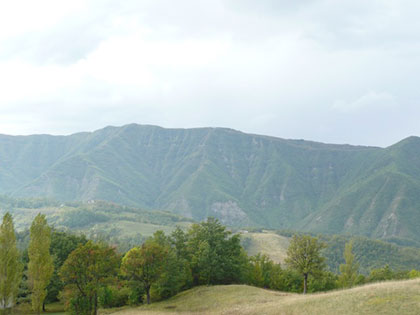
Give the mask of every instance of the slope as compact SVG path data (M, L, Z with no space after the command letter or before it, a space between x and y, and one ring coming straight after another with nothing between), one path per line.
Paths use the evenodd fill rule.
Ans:
M21 137L0 136L0 192L20 197L47 197L65 201L105 200L146 209L161 209L198 220L211 216L217 217L225 224L239 226L252 226L322 232L356 234L379 238L395 238L420 241L420 198L418 192L420 188L420 139L411 137L387 149L344 145L331 145L300 140L289 140L243 133L234 130L219 128L171 129L133 124L121 127L109 127L90 133L82 133L64 137L56 137L44 135Z
M164 314L173 313L190 314L194 313L207 314L323 314L368 314L417 314L420 307L420 298L418 294L420 287L420 279L395 282L387 282L368 285L351 289L331 292L305 295L289 294L240 285L205 287L199 287L181 293L169 300L137 308L120 311L112 314L121 315L150 314Z

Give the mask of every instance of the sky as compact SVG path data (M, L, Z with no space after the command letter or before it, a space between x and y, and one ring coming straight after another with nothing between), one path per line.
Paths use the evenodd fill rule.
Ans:
M131 123L159 125L167 128L226 127L248 132L292 139L304 139L332 143L388 146L412 135L420 136L420 0L302 0L296 1L274 0L107 0L37 1L15 0L0 2L0 134L22 135L33 134L68 134L99 129L109 125L119 126Z

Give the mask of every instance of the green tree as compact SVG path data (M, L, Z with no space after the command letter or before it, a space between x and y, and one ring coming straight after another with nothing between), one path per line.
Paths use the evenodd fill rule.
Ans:
M385 281L395 279L395 274L389 265L388 264L383 267L384 268L372 269L367 279L368 282L372 282Z
M355 256L352 251L353 246L353 242L351 241L346 243L344 253L345 264L341 264L339 268L341 273L338 279L338 285L344 288L348 288L356 285L359 278L358 272L359 268L359 265L355 259Z
M413 271L412 269L409 273L408 271L408 278L411 279L419 278L420 276L420 271L418 270L413 269Z
M47 295L45 301L48 303L55 302L59 300L59 292L63 290L64 285L63 281L59 278L59 271L62 266L70 253L74 250L81 244L85 244L87 241L85 236L81 236L70 234L60 231L53 230L51 234L51 241L50 252L53 257L54 263L54 271L49 284L47 287Z
M325 258L321 256L321 250L327 246L323 243L318 241L318 239L307 235L298 236L294 235L288 248L287 252L287 256L285 260L286 264L292 268L298 271L303 276L304 280L304 286L303 293L306 295L307 291L308 275L315 275L322 272L325 268Z
M22 265L19 260L19 253L16 246L16 239L12 217L8 212L3 216L3 221L0 227L0 308L6 313L8 309L14 306L17 295L22 273Z
M32 293L31 298L33 310L39 314L44 306L44 301L47 294L46 288L49 283L54 270L53 259L50 253L51 233L51 229L48 225L46 220L45 215L39 214L35 218L30 229L30 242L28 250L29 259L28 270L28 275L30 287Z
M271 286L271 280L274 275L274 269L276 272L280 270L276 268L274 262L266 255L257 254L257 255L250 257L249 261L251 266L248 280L251 285L259 287L270 288Z
M126 253L122 260L121 269L123 275L127 276L134 281L142 285L146 291L147 299L147 304L150 304L150 290L152 285L158 282L165 269L165 262L168 255L168 250L153 239L149 239L140 248L136 247Z
M67 302L67 306L68 310L77 315L96 315L98 307L98 294L101 288L114 281L117 272L119 261L120 261L113 248L103 245L96 244L90 241L83 245L81 243L68 257L64 263L60 271L60 275L65 285L64 296Z
M242 268L247 262L240 243L240 239L239 235L233 235L216 219L208 217L207 221L197 224L193 224L188 232L187 251L187 258L190 262L194 284L225 284L242 282Z
M164 248L167 253L162 273L155 285L152 288L152 296L158 298L167 298L174 295L183 289L190 287L192 282L191 271L189 264L182 256L178 256L172 238L165 235L163 231L156 231L151 239Z

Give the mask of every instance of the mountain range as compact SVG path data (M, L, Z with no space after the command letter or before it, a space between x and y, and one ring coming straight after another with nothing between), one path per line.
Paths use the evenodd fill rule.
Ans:
M86 132L65 136L38 135L24 136L0 135L0 194L16 197L45 197L63 201L105 200L129 206L163 210L198 220L211 216L217 217L225 224L237 226L254 226L276 229L292 229L311 232L361 235L381 239L392 239L401 242L420 241L420 137L409 137L388 148L326 144L301 140L287 140L273 137L249 134L223 128L167 129L155 126L133 124L120 127L109 127L93 132Z

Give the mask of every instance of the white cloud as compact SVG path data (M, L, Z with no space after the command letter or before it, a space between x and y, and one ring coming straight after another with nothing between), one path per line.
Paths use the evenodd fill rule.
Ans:
M375 110L379 110L386 109L391 107L395 107L397 104L394 96L386 92L382 92L378 93L374 91L371 91L366 94L353 101L347 101L339 100L335 101L332 107L334 109L345 113L349 112L362 111L374 109Z
M132 122L154 124L171 127L224 126L251 132L290 138L305 138L322 141L385 145L409 134L420 134L420 126L410 118L420 116L418 81L420 69L419 3L413 0L363 1L306 0L298 2L266 0L257 1L223 0L174 1L170 0L119 1L103 0L60 2L50 0L32 1L18 0L0 3L0 133L67 133L100 128L108 124L119 125ZM356 118L361 133L348 132ZM384 121L389 122L386 131L382 126ZM390 127L393 120L401 125Z

